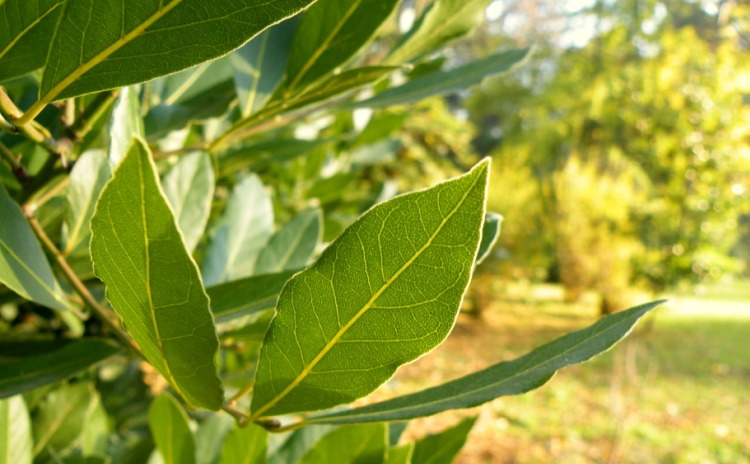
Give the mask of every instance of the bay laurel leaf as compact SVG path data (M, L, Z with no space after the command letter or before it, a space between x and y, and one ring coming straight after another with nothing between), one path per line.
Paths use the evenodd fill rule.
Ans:
M95 272L107 286L107 297L147 359L169 382L176 391L192 406L215 410L222 406L223 393L214 362L218 341L208 299L195 264L187 250L158 180L156 169L145 141L136 139L101 194L92 221L91 253Z
M286 284L279 297L276 315L266 335L260 357L251 409L253 417L321 409L348 402L366 395L390 378L398 367L419 357L442 342L453 327L461 301L473 269L484 216L489 160L485 160L465 175L425 190L397 197L368 211L329 246L314 265L294 277Z
M341 424L404 420L427 416L448 410L474 407L502 396L522 394L540 387L550 380L557 370L567 366L583 362L607 350L630 332L638 320L664 302L657 301L619 312L601 319L591 326L565 335L546 344L515 360L502 362L452 381L414 393L358 408L315 415L305 420L304 424Z

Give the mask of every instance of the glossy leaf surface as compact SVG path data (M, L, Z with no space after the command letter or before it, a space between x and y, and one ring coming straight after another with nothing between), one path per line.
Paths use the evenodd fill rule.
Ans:
M228 201L222 216L213 233L203 265L203 278L207 286L209 286L250 276L254 273L255 266L259 254L273 233L273 209L271 200L259 178L253 174L246 177L236 185Z
M66 195L66 204L65 219L63 231L64 254L72 254L82 248L87 256L90 234L89 224L94 212L95 206L102 189L111 176L111 169L105 153L98 150L91 150L82 154L77 161L70 174Z
M484 10L493 0L435 0L424 12L401 43L388 58L388 62L395 63L407 62L421 57L449 43L466 35L478 25L484 18Z
M195 442L185 413L181 405L171 395L163 394L154 399L148 411L149 425L156 445L164 464L195 464Z
M0 185L0 241L0 282L22 297L47 307L59 310L67 310L69 305L31 228L24 217L20 207L10 198L4 186Z
M21 396L14 396L6 399L0 399L0 464L31 464L32 460L32 435L28 411L25 402Z
M0 348L4 358L0 363L0 399L35 389L44 385L61 381L74 374L84 370L104 360L118 352L119 348L113 343L105 339L85 338L73 340L51 340L47 341L39 340L9 340L0 342Z
M454 426L447 429L440 433L429 435L420 440L415 443L411 464L451 464L454 460L466 441L469 433L476 422L476 417L471 418L466 418Z
M40 100L47 103L51 101L142 82L178 71L221 56L237 48L267 27L295 13L310 4L312 0L233 0L207 3L201 0L133 0L104 3L76 0L66 2L62 17L56 26L40 89Z
M53 34L55 24L61 11L64 0L4 0L0 5L0 24L4 24L0 31L0 81L11 79L35 70L43 66L46 56L46 52Z
M195 264L186 249L156 175L156 170L147 147L140 141L135 141L101 195L91 226L92 231L91 250L95 273L107 284L107 297L148 360L191 405L216 410L222 405L223 393L216 371L214 356L218 349L218 341L208 301Z
M293 41L288 62L284 96L288 97L298 89L303 89L326 75L346 62L370 40L380 26L391 14L398 0L320 0L308 9L303 15Z
M183 236L187 250L191 252L195 249L204 231L209 218L214 188L214 177L209 154L202 152L194 152L180 158L180 159L165 176L163 182L164 192L173 212Z
M298 463L302 464L337 463L359 464L380 463L384 459L386 444L386 425L382 424L369 424L338 428L327 434L306 453Z
M439 386L371 405L346 411L318 415L308 419L308 423L331 423L335 424L403 420L426 416L448 410L474 407L501 396L516 395L536 389L550 380L556 371L566 366L583 362L607 350L628 333L639 319L664 302L658 301L636 307L605 317L589 327L563 336L513 361L502 362L485 369Z
M413 79L400 86L388 89L366 100L353 103L347 107L365 107L376 108L416 102L432 96L461 91L478 84L484 79L508 71L525 59L530 49L517 49L486 57L451 70L431 73Z
M401 196L372 208L330 245L315 264L290 280L279 297L276 316L266 335L260 358L252 404L252 415L257 416L321 409L352 401L369 393L389 378L400 365L415 359L435 347L446 337L454 323L460 302L471 274L479 242L488 177L489 160L484 160L466 175L426 190Z
M322 234L322 212L316 209L303 212L294 217L273 235L259 255L255 271L262 274L301 269L306 265L320 241Z

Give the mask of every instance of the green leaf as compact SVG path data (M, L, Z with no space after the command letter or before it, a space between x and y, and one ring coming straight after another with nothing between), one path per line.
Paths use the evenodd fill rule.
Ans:
M461 91L478 84L485 78L507 72L527 57L530 49L516 49L493 55L447 71L436 72L415 78L398 87L390 88L368 99L348 104L345 108L367 107L378 108L416 102L432 96Z
M489 255L500 235L501 226L503 219L501 215L491 212L486 214L482 231L482 237L476 263L481 264Z
M256 37L247 44L230 55L234 71L234 78L242 116L246 117L262 107L269 99L283 77L293 35L298 23L296 17L268 29Z
M43 66L58 17L62 9L61 6L65 0L6 0L0 3L0 23L4 25L0 30L0 82L14 78L35 70Z
M306 265L320 241L322 234L322 212L318 209L313 209L298 214L273 235L259 255L255 271L262 274L301 269Z
M0 361L0 398L8 397L31 390L49 384L61 381L106 359L119 351L118 347L107 339L85 338L84 339L68 340L61 339L48 341L7 339L0 342L0 347L2 354Z
M404 445L389 448L387 451L387 455L384 464L412 464L412 458L415 445L411 442Z
M190 253L194 250L202 236L209 218L214 188L214 177L210 157L206 152L193 152L181 158L170 170L165 176L163 182L164 192L177 220L178 226L183 235L186 247Z
M479 23L483 21L485 9L493 0L437 0L428 7L399 45L386 60L390 63L400 63L412 61L436 50L470 33Z
M258 255L273 234L273 209L271 200L260 179L252 173L236 185L228 201L224 212L212 235L203 265L203 279L206 285L210 286L229 281L239 279L253 275Z
M184 130L193 123L207 120L224 115L236 97L232 80L227 80L198 94L187 100L181 98L179 102L171 105L160 104L150 109L144 121L147 137L151 139L158 139L167 135L171 132ZM190 94L195 86L200 86L201 79L190 90Z
M111 176L111 169L105 153L99 150L92 150L84 153L79 157L70 173L66 196L65 211L65 219L63 231L64 254L69 255L76 252L83 248L87 257L90 234L89 224L95 208L96 202L104 186Z
M201 0L130 0L127 4L78 1L68 1L55 30L40 88L40 104L93 92L125 86L173 73L219 57L239 47L267 27L294 14L310 4L313 0L281 0L270 3L264 0L229 0L207 3Z
M658 301L643 305L605 317L589 327L563 336L532 351L516 360L498 363L483 370L435 387L375 404L350 410L317 415L307 419L305 423L321 423L340 424L413 419L449 410L474 407L501 396L517 395L536 389L550 380L556 371L566 366L583 362L607 350L627 334L641 317L664 302Z
M50 453L46 450L51 449L58 455L65 454L77 445L90 417L90 412L100 401L99 396L92 383L77 383L69 385L65 385L46 395L34 414L33 425L35 444L33 453L37 460L44 462Z
M279 293L286 282L295 272L286 271L274 274L258 275L221 284L207 288L207 292L210 298L212 311L217 322L225 322L240 317L250 315L274 306Z
M284 95L287 99L299 89L304 89L345 63L364 46L368 43L380 26L391 14L398 0L320 0L311 6L303 15L298 28L295 34L287 67Z
M222 448L221 460L221 464L265 464L267 461L266 457L267 441L268 434L266 430L257 426L251 426L242 428L235 426L226 439Z
M395 71L398 67L378 66L370 66L345 71L310 87L302 93L294 95L288 99L283 99L279 101L269 103L264 109L255 114L236 122L233 126L223 137L231 135L236 137L248 129L270 120L279 115L294 112L316 104L322 104L336 97L341 97L342 95L378 81Z
M356 179L357 175L354 173L344 173L336 174L329 177L320 179L310 187L306 194L306 198L317 198L321 204L325 205L331 202L339 200L352 182Z
M154 399L148 410L149 424L156 446L160 453L164 464L195 464L195 442L189 426L187 417L181 405L171 395L163 394Z
M400 421L398 422L392 422L388 424L388 442L389 446L395 446L398 444L403 433L410 423L406 421Z
M468 283L479 243L488 176L489 158L479 164L468 174L426 190L398 197L372 208L331 244L313 266L293 277L280 293L276 316L266 335L260 358L252 403L253 417L327 408L362 397L390 378L399 366L417 358L441 343L453 326L463 294Z
M227 176L246 168L253 170L272 164L287 162L306 154L316 149L331 143L334 139L321 138L312 140L296 139L273 139L253 143L228 150L220 155L220 176Z
M311 448L298 463L302 464L339 463L360 464L381 463L384 459L386 448L386 424L369 424L338 428L326 435Z
M52 270L46 258L29 225L26 221L20 208L10 197L4 187L0 184L0 253L0 282L19 295L26 299L50 308L60 310L66 310L70 307L65 296L53 274Z
M113 167L117 167L126 154L133 142L134 137L143 136L145 132L143 121L140 114L139 91L139 86L133 86L120 89L120 92L115 102L110 119L109 128L109 148L108 157Z
M232 80L233 76L233 69L231 60L228 56L217 60L209 62L157 80L153 82L155 87L161 87L160 97L163 103L167 105L175 105L187 102Z
M212 410L220 409L223 399L223 393L214 362L218 342L207 296L203 289L197 267L187 251L158 181L155 165L144 142L136 140L101 195L92 222L91 251L95 272L107 286L107 297L148 360L191 405Z
M270 442L269 451L269 464L280 464L299 463L300 459L327 434L339 427L324 425L313 425L308 427L304 427L293 431L286 436L274 434L269 437L270 440L279 439Z
M236 422L231 416L216 414L210 416L207 420L200 425L195 435L196 459L196 464L218 464L221 455L222 445L225 441L227 436L232 430Z
M32 436L29 416L24 399L20 396L14 396L9 398L0 400L0 464L31 464L32 460Z
M89 403L84 419L84 426L79 437L77 445L84 456L90 456L94 455L103 456L107 455L109 437L111 430L107 413L98 394L94 394Z
M451 464L466 442L469 433L473 427L476 421L476 417L464 419L456 425L440 433L429 435L415 443L414 451L412 457L412 464Z

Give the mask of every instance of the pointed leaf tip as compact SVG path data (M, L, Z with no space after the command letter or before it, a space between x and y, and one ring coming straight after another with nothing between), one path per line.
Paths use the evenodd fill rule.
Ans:
M319 409L345 403L368 394L390 377L400 365L415 359L441 343L452 328L473 267L484 215L489 159L481 162L467 174L425 190L400 196L372 208L335 240L314 265L290 279L280 294L276 315L267 333L261 352L252 405L254 417Z
M214 361L219 344L209 303L196 266L186 248L156 174L156 169L147 146L141 139L135 139L114 175L101 194L91 224L91 252L95 272L107 286L107 297L148 360L191 405L217 411L223 402L223 392Z

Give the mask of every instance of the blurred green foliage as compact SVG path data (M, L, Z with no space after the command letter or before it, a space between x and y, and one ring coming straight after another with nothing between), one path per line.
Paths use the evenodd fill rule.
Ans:
M711 281L742 270L744 263L730 254L740 241L740 224L750 211L750 151L746 145L750 129L750 112L745 97L750 92L747 42L737 24L747 13L726 3L720 10L705 9L697 2L626 1L614 3L599 1L572 15L595 22L589 39L584 46L561 48L559 37L547 36L528 65L508 79L494 81L473 92L468 101L470 117L483 134L476 141L477 150L494 155L498 188L492 197L492 208L506 215L503 243L510 255L502 267L520 275L560 278L574 297L587 287L610 295L635 282L657 292L683 284ZM496 37L487 43L504 43L510 38L488 28L485 33Z

